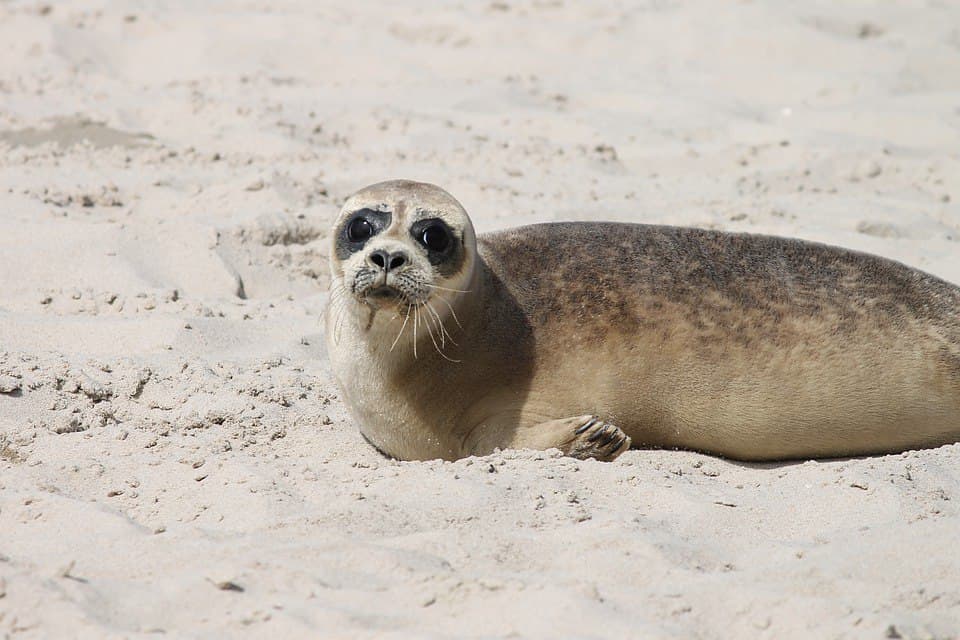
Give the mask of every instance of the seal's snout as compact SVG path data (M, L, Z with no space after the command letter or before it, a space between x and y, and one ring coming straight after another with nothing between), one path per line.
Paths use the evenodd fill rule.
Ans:
M419 304L429 297L430 276L421 266L422 260L405 247L396 243L385 243L358 256L353 278L352 292L361 302L369 306L379 308L390 307L400 304Z
M410 259L406 252L401 250L390 252L380 249L371 252L367 257L367 262L375 268L387 273L398 269L404 265L410 263Z

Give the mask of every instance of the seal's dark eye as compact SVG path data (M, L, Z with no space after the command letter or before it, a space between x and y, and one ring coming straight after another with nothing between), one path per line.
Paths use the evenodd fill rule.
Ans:
M422 244L432 251L441 252L445 250L450 245L450 238L445 228L442 225L434 224L427 227L422 231L421 240Z
M348 239L352 242L362 242L370 238L373 234L373 228L369 221L362 217L357 217L350 222L347 228L347 233Z

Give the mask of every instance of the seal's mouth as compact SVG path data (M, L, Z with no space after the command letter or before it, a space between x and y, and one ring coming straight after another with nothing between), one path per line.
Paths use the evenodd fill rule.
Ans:
M361 268L354 277L350 291L359 303L376 308L382 308L403 307L418 303L430 296L426 295L428 286L419 273L405 269L395 273L377 273L372 270Z
M402 295L396 288L386 285L381 285L372 288L365 293L365 296L377 298L398 298Z
M387 285L379 285L369 289L363 294L366 299L381 303L399 302L404 300L404 295L395 287Z

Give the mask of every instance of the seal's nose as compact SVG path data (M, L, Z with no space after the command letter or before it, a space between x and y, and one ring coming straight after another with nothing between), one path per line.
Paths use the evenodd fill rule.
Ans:
M396 251L389 253L384 250L375 250L368 255L368 262L386 272L397 269L402 266L408 261L405 252L401 251Z

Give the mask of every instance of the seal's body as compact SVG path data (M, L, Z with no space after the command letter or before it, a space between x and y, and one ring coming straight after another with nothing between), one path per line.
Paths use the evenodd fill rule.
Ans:
M351 253L335 240L332 258L333 291L327 330L331 359L342 390L367 439L384 452L403 459L456 458L507 447L558 448L573 456L611 459L631 445L688 448L751 461L895 452L960 440L960 288L909 267L879 257L791 239L662 226L586 222L533 225L475 238L461 205L439 188L418 183L392 182L369 187L346 203L338 225L349 224L357 210L390 212L390 220ZM420 232L424 220L443 220L450 244L446 260L434 255ZM364 289L365 270L380 250L384 284ZM393 270L391 255L404 258Z

